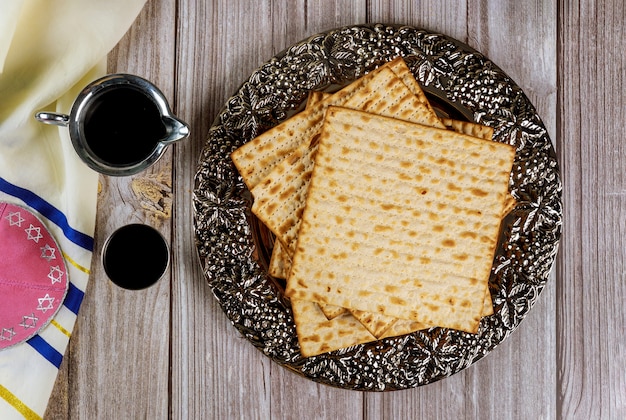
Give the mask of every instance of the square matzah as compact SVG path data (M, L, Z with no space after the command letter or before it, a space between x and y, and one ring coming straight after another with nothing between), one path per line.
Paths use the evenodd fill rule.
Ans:
M342 108L329 107L319 139L319 144L286 293L289 297L334 305L476 333L481 315L514 155L514 149L508 145L483 140L452 132Z

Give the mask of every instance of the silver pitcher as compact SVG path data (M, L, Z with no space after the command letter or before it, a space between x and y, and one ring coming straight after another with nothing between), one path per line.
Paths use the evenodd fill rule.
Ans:
M69 115L50 112L38 112L35 117L40 122L68 127L71 140L77 154L92 169L103 174L115 176L125 176L138 173L155 163L163 154L168 145L188 137L190 131L188 125L174 116L163 93L153 84L138 76L127 74L110 74L87 85L74 101ZM138 106L133 105L135 100L139 100Z

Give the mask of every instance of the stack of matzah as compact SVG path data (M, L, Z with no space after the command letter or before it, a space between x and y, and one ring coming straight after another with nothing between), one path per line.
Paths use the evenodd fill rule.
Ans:
M478 125L438 119L402 59L397 59L367 75L332 96L311 96L316 101L305 110L235 151L231 157L255 199L252 210L276 236L277 242L271 261L271 274L287 278L286 293L291 299L302 354L308 356L431 326L438 326L476 332L481 316L493 313L487 284L502 214L506 209L509 176L514 152L511 147L465 134L491 138L492 130Z

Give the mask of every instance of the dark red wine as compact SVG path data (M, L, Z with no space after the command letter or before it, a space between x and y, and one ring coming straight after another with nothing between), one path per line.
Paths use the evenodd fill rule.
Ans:
M138 90L131 87L121 86L96 94L85 114L84 133L88 148L104 163L114 166L120 166L134 164L140 162L152 154L158 142L165 137L166 129L162 121L160 112L153 100Z
M161 278L167 268L169 260L169 250L165 241L158 231L149 226L140 224L131 224L122 227L113 233L106 243L103 253L103 263L106 274L113 283L123 288L134 290L142 289L150 286Z

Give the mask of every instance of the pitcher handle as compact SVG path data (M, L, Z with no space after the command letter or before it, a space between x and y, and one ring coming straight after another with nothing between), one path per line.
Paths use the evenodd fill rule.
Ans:
M46 124L50 124L60 126L66 126L69 124L70 118L68 115L64 114L48 112L40 112L35 115L36 119L41 122Z

